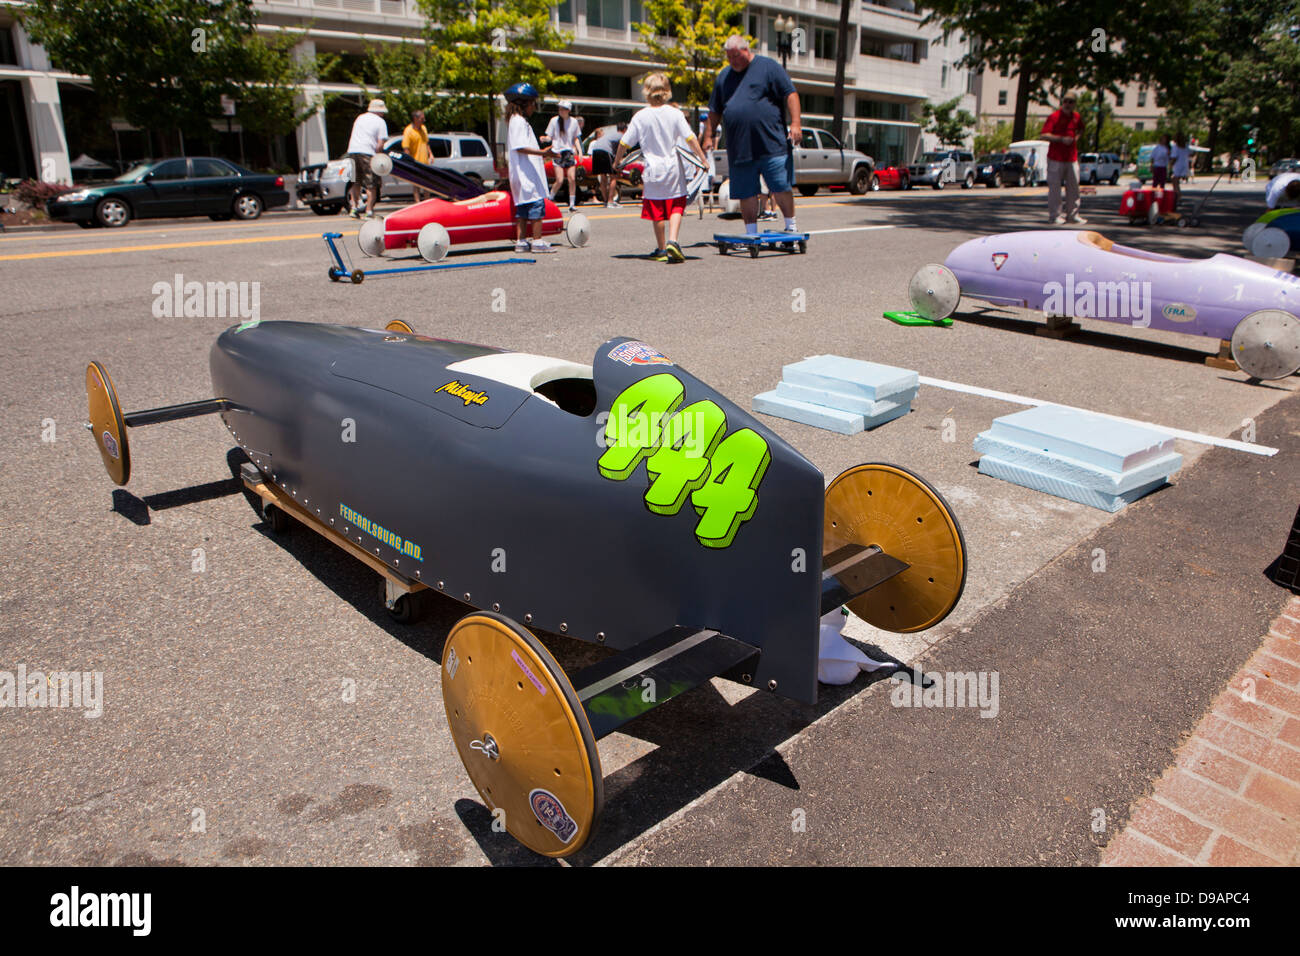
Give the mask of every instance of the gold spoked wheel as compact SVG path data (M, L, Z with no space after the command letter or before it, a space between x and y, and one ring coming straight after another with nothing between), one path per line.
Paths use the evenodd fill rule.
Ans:
M120 406L111 378L100 363L91 361L86 372L86 385L88 404L88 417L93 437L102 457L104 465L113 481L119 485L126 485L130 476L130 457L125 425Z
M909 564L909 568L847 604L850 610L873 626L895 632L920 631L938 624L953 610L963 591L966 574L965 543L958 522L941 495L920 478L897 466L874 463L855 466L840 474L828 487L825 497L824 546L827 553L849 543L880 547L884 552Z
M443 697L453 741L474 785L490 811L503 810L505 827L518 841L541 855L560 857L574 853L584 845L596 827L603 804L603 783L598 752L583 708L565 674L544 646L526 629L500 614L477 612L462 618L452 629L444 649L442 669Z
M392 319L385 325L385 330L410 334L414 334L414 330L406 321L399 319Z

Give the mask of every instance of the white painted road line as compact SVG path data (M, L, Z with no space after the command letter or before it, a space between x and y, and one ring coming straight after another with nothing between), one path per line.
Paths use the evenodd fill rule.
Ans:
M1016 404L1035 406L1053 405L1083 412L1118 421L1155 429L1175 438L1179 438L1196 443L1232 449L1262 456L1270 457L1279 453L1276 448L1172 428L1148 422L1102 413L1054 402L923 376L919 376L919 383L949 390L985 397Z
M808 235L816 235L836 233L877 230L894 228L893 224L882 225L851 227L833 229L817 230L808 231Z

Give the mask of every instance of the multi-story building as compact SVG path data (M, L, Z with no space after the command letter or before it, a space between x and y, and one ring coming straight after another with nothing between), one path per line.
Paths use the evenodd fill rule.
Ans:
M975 74L956 65L968 48L965 39L924 25L911 0L851 0L844 96L845 140L875 157L879 164L905 163L930 145L919 118L921 104L959 98L962 109L976 110ZM70 153L109 153L96 158L123 164L150 154L148 140L124 123L93 114L86 79L53 70L43 50L28 39L16 17L21 1L0 0L0 106L14 134L10 145L0 148L0 173L67 180ZM565 0L553 8L557 27L574 38L569 48L540 54L551 69L577 77L565 93L590 128L627 115L642 105L639 79L654 67L634 25L645 18L641 0ZM337 52L354 64L372 46L418 39L424 21L414 0L256 0L261 29L302 31L301 52ZM778 56L777 18L792 19L798 32L786 65L801 95L805 126L831 126L840 3L823 0L757 0L746 8L743 26L763 54ZM300 126L296 135L268 145L272 161L287 168L340 154L363 94L357 83L324 79L304 89L304 96L327 91L344 95ZM237 107L235 116L215 125L229 154L236 155L243 145Z
M980 72L975 88L978 113L981 121L993 125L1004 122L1010 125L1014 120L1019 79L1014 71L985 69ZM1126 84L1117 96L1109 93L1103 95L1111 107L1116 121L1137 130L1154 130L1164 114L1155 90L1137 82ZM1027 110L1029 133L1044 121L1059 104L1060 90L1049 90L1045 84L1043 88L1049 94L1049 105L1031 102ZM1083 93L1083 89L1075 89L1075 93Z

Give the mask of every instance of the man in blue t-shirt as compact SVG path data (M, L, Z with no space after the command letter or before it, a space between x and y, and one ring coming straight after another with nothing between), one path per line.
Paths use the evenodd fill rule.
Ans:
M788 74L774 59L753 54L744 36L731 35L724 46L729 65L721 71L714 84L702 146L707 151L713 148L719 121L725 128L731 197L739 200L747 234L756 234L760 175L785 217L785 232L797 232L792 191L794 182L793 145L801 140L801 113L799 97Z

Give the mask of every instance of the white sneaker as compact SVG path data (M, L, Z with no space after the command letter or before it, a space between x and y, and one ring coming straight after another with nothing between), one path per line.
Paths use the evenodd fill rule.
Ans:
M530 251L530 246L528 241L517 241L515 245L515 252L520 253L525 253Z
M529 250L533 253L553 253L557 251L555 247L545 240L534 240L529 243Z
M1080 225L1085 224L1089 221L1081 216L1076 216L1078 217L1070 218L1065 220L1066 224L1076 224Z

